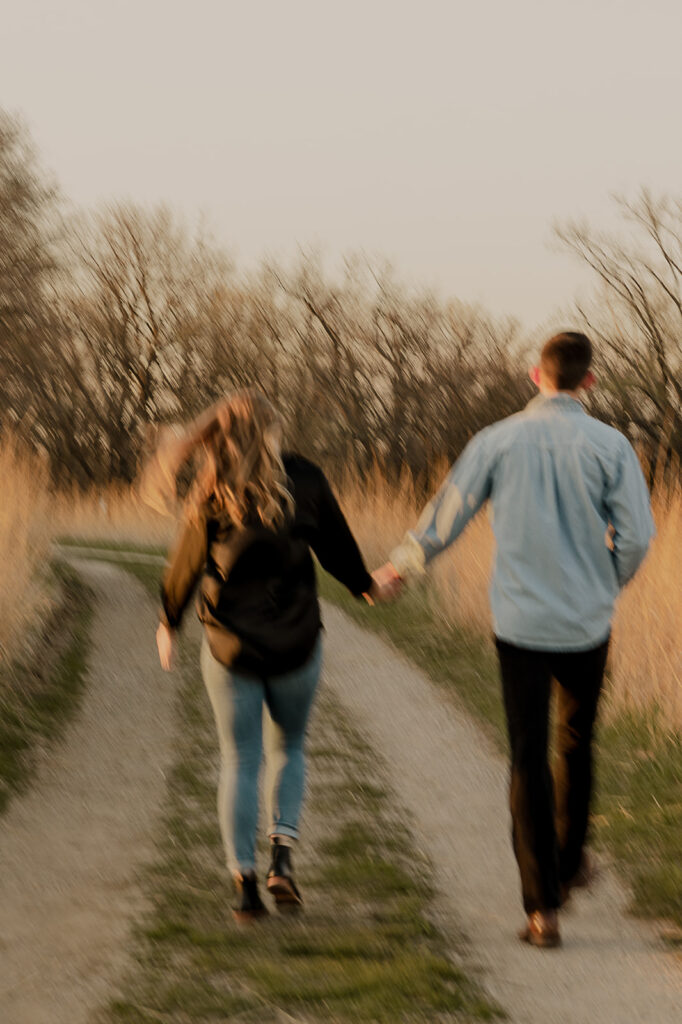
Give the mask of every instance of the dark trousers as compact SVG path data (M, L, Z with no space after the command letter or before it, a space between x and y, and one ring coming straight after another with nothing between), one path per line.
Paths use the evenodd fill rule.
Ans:
M608 652L608 640L597 648L579 652L546 652L521 648L496 639L511 752L510 798L513 844L521 878L523 901L526 913L559 907L560 884L569 881L579 869L587 831L592 782L592 735ZM548 738L553 677L557 681L556 734L556 758L553 775L548 765Z

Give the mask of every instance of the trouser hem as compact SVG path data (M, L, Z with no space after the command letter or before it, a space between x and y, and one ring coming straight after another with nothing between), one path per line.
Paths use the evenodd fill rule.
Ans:
M283 824L275 824L269 831L268 835L271 839L275 835L279 835L286 836L290 838L298 840L299 836L299 831L294 827Z

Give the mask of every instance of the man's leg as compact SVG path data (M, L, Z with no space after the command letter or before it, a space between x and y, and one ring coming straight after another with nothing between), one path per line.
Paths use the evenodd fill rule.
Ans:
M582 865L583 848L587 835L590 799L592 790L592 736L603 680L609 641L590 651L560 654L553 657L552 668L557 681L557 755L554 767L557 833L559 848L560 883L569 883L578 873Z
M558 854L554 820L553 779L548 765L547 752L551 674L548 656L542 652L528 650L497 640L511 752L510 800L514 849L520 873L524 908L529 915L537 911L551 911L559 906Z

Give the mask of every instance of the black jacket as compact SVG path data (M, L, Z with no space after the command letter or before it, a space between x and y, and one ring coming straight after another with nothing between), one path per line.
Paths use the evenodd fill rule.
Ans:
M321 626L315 571L310 549L315 553L322 566L357 596L369 590L372 583L356 543L323 472L300 455L286 454L283 460L295 506L294 516L274 531L258 523L237 528L212 516L209 505L200 521L186 523L178 539L161 586L163 620L172 628L178 627L196 584L202 578L196 606L213 654L219 661L240 671L265 676L280 674L300 666L311 653Z

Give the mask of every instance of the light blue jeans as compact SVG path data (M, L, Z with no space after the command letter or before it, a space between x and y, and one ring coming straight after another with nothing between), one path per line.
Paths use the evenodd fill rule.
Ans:
M302 666L288 673L266 678L232 672L214 658L204 637L201 653L202 674L214 712L220 746L221 764L218 792L218 814L227 865L232 873L255 870L255 850L259 811L259 774L265 745L265 792L268 833L298 838L298 825L305 787L304 739L308 720L320 676L323 647L319 638L309 658Z

